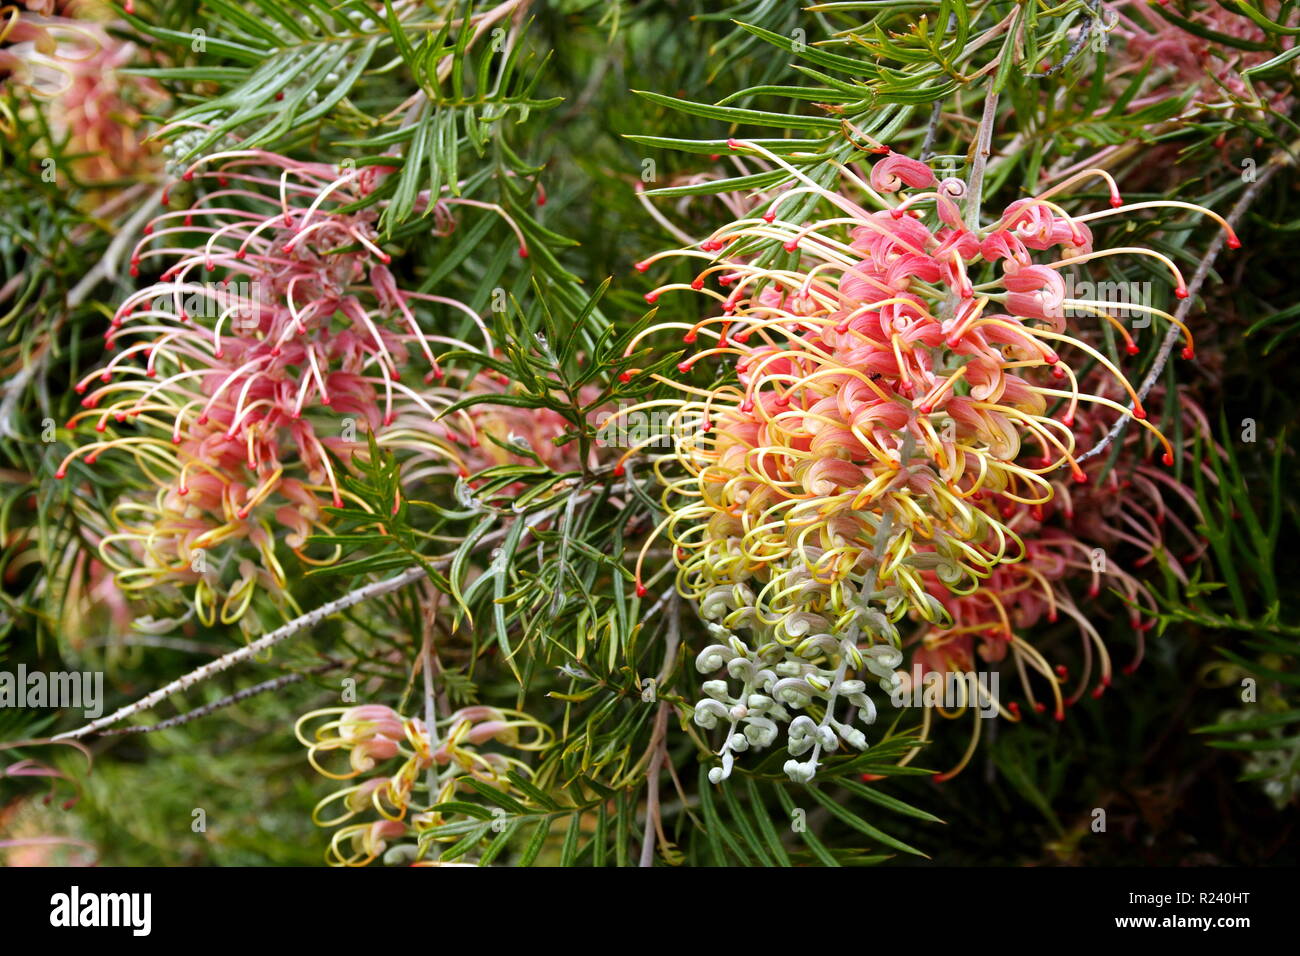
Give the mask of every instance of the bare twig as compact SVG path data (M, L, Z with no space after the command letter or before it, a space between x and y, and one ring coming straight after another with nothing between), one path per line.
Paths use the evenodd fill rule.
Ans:
M667 756L667 723L671 705L667 700L660 700L652 733L651 746L653 753L647 773L646 819L639 865L645 867L653 866L656 836L667 843L662 832L659 797L659 777ZM655 685L656 693L671 673L680 641L680 598L674 590L669 605L664 664Z
M308 676L334 669L342 665L338 662L331 661L303 672L288 674L251 686L214 702L154 724L104 730L102 736L112 736L142 734L170 728L188 723L255 696L301 682Z

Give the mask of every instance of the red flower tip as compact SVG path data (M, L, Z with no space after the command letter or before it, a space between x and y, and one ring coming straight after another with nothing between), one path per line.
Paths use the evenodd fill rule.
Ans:
M1238 249L1241 247L1241 243L1239 239L1234 233L1230 232L1228 235L1226 242L1229 249Z
M192 170L188 170L182 175L182 179L187 182L192 181L194 175Z
M1133 410L1133 416L1139 420L1144 420L1148 417L1145 409L1139 406Z
M775 220L776 216L774 212L768 211L763 214L761 218L766 222L770 224Z
M644 298L646 302L652 304L656 302L658 297L658 293L654 292L644 294Z
M1088 481L1088 476L1084 471L1079 471L1073 474L1073 480L1078 484L1086 484Z
M619 477L623 477L625 473L625 469L624 464L620 463L615 466L613 470L614 476Z
M152 224L146 224L143 229L143 233L147 236L153 234L154 229Z
M874 782L885 779L885 775L880 775L868 773L862 773L859 779L863 782Z
M391 255L385 253L381 253L380 258L382 263L386 265L391 263L392 259Z
M1037 702L1034 704L1034 708L1037 713L1043 713L1046 709L1046 705L1041 702Z
M140 272L138 266L134 265L130 265L129 272L130 276L134 278L139 276Z
M1054 719L1058 722L1063 722L1065 718L1065 713L1064 709L1060 709L1055 712Z
M645 597L648 592L646 587L642 584L638 582L636 586L636 594L638 598Z
M1168 466L1172 466L1174 463L1174 459L1171 453L1166 452L1162 457L1162 461L1164 465Z
M1181 355L1184 360L1192 360L1195 356L1194 347L1188 346L1182 350Z
M797 250L798 246L797 240L791 240L783 244L783 248L788 252L793 252Z
M1009 712L1016 716L1019 716L1020 710L1018 703L1014 701L1012 701L1007 704L1007 708Z
M74 391L78 394L84 394L86 390L87 386L87 382L78 382L74 387Z
M1175 296L1180 299L1184 299L1188 297L1189 293L1187 289L1183 286L1180 286L1174 290Z
M340 495L338 493L334 493L332 499L334 508L340 508L344 505Z
M625 384L630 383L632 377L630 373L626 371L619 373L618 378L619 381Z
M529 254L527 247L521 246L518 251L519 257L524 259L528 258ZM390 259L383 260L386 262L390 261Z
M737 140L733 138L729 138L727 142L728 147L732 149L738 149L742 148L742 144Z
M677 368L680 373L688 373L691 367L691 363L690 360L686 360L677 364Z
M1097 685L1092 692L1092 697L1095 699L1100 698L1106 690L1106 685L1103 683Z
M698 277L691 282L691 288L697 291L702 290L704 286L704 282L703 278Z
M61 480L66 477L66 470L61 467L55 472L54 476L56 479Z
M1130 341L1126 346L1126 353L1129 355L1137 355L1140 351L1139 346L1134 342Z
M647 271L650 267L650 263L646 262L636 262L633 267L637 271L643 273Z
M682 339L684 343L691 344L697 340L697 334L695 330L691 330L684 334Z

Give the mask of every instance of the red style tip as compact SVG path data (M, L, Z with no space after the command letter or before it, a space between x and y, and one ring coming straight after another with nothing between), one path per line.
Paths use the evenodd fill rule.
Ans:
M645 262L638 262L634 264L633 268L638 272L645 273L649 268L651 263Z
M625 384L630 383L632 375L627 371L619 373L618 378L619 381Z
M1191 360L1195 358L1195 352L1192 346L1187 346L1181 352L1182 359Z
M638 598L645 597L648 592L645 586L639 583L636 586L636 594Z
M529 252L527 247L521 246L518 251L519 258L525 259L529 257ZM385 262L390 261L386 259Z
M624 464L620 463L615 466L613 471L614 477L623 477L625 474L625 469Z
M769 224L775 221L776 216L774 212L769 211L765 213L760 217Z
M1174 290L1175 296L1179 299L1186 299L1189 294L1188 290L1182 286L1180 286Z
M644 295L644 298L647 303L652 304L656 302L658 297L658 293L652 292Z
M182 179L187 182L192 181L194 175L192 170L188 170L182 175Z
M680 373L686 373L690 371L691 366L691 362L689 360L678 363L677 368Z
M1164 465L1168 466L1172 466L1174 463L1174 459L1171 453L1165 453L1162 457L1162 461Z
M1129 342L1126 346L1126 353L1129 355L1134 355L1139 354L1140 350L1139 346L1133 342Z
M60 481L66 477L66 471L64 468L60 468L55 472L54 477Z

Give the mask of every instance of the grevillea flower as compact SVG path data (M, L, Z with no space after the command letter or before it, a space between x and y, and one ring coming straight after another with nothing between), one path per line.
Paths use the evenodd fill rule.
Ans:
M313 812L313 822L322 827L339 827L332 838L326 861L335 866L365 866L389 849L388 862L416 860L421 854L420 847L408 841L445 822L445 813L433 808L454 798L458 791L473 795L472 779L510 793L516 789L508 775L511 771L531 778L531 768L519 758L504 753L479 751L489 742L519 752L539 752L550 746L554 738L551 729L521 712L485 706L464 707L438 722L434 735L419 718L405 718L382 704L314 711L300 718L295 729L298 739L308 750L308 759L316 770L332 780L351 781L373 772L381 765L401 757L402 763L392 775L370 776L321 800ZM335 750L348 753L347 769L328 769L321 760ZM311 737L304 736L304 725L322 716L333 718L318 726ZM425 809L411 812L417 791L426 794ZM354 818L373 811L380 819L353 823ZM328 809L339 814L324 820L321 813ZM388 848L396 840L408 840L405 845Z
M1197 561L1207 546L1179 515L1180 509L1201 520L1194 494L1165 470L1148 463L1151 442L1136 432L1127 432L1113 462L1095 456L1082 464L1089 481L1080 484L1053 477L1054 495L1050 502L1032 506L1005 500L997 502L1002 517L1025 544L1024 560L999 566L971 594L952 595L935 575L928 578L929 591L945 605L952 622L943 626L925 625L907 641L910 660L899 673L903 699L913 699L916 678L946 680L948 674L973 672L979 664L1012 663L1027 702L1037 712L1064 719L1067 709L1089 692L1099 698L1112 683L1112 658L1096 621L1102 590L1113 590L1122 595L1137 649L1122 671L1132 674L1143 659L1145 633L1154 623L1155 601L1135 572L1158 557L1181 552L1181 560L1166 560L1163 566L1185 581L1183 564ZM922 713L922 739L932 738L932 710L947 718L994 714L1017 723L1021 718L1019 704L980 684L981 699L953 708L926 708ZM1061 619L1071 621L1081 638L1077 669L1051 660L1052 651L1032 639L1036 629ZM1091 410L1080 410L1073 427L1080 453L1090 450L1109 428L1110 421ZM1194 443L1210 433L1202 412L1194 403L1182 398L1185 437L1180 452L1190 465ZM946 780L962 770L976 750L982 722L975 718L970 743L956 766L938 776ZM1092 373L1089 388L1101 392L1115 388L1112 379ZM1166 526L1178 532L1178 541L1167 540ZM1120 560L1121 553L1130 557L1126 567ZM919 748L900 761L909 763ZM1171 497L1181 508L1165 503Z
M61 478L74 458L92 464L107 451L127 455L153 491L120 501L99 551L126 590L137 593L158 585L194 587L193 606L203 622L240 620L260 584L278 600L289 601L279 544L310 565L334 560L338 552L311 553L306 539L324 527L323 507L344 503L338 472L366 449L365 433L452 474L469 474L459 449L478 445L476 415L465 412L443 422L443 412L469 389L489 388L464 378L446 385L434 349L491 350L491 339L478 313L455 299L400 289L375 228L381 208L346 209L371 194L386 168L339 169L256 150L233 150L199 159L184 170L182 179L209 186L186 210L165 212L149 223L131 258L131 275L165 262L160 279L130 295L117 309L104 339L115 357L76 385L84 407L68 424L98 435L69 454L56 473ZM429 332L415 312L442 308L484 340L479 346L448 333ZM452 203L484 205L468 199L437 199L434 220L446 222Z
M12 71L8 81L27 90L44 105L42 109L56 139L66 143L66 152L73 157L71 170L79 182L93 186L127 178L146 179L160 166L156 150L140 133L142 112L166 98L161 88L149 80L121 72L137 54L133 44L112 38L101 24L88 21L10 12L0 29L0 41L11 44L0 50L0 69Z
M1269 85L1245 80L1241 73L1270 59L1265 30L1245 15L1215 1L1195 6L1186 12L1187 19L1206 35L1195 33L1161 16L1146 2L1123 2L1113 5L1111 35L1121 39L1118 76L1135 73L1148 64L1152 67L1152 76L1128 108L1135 109L1171 96L1185 95L1190 91L1194 108L1231 107L1234 101L1250 104L1262 99L1283 115L1291 110L1290 84ZM1280 19L1282 6L1277 0L1262 0L1255 6L1263 16L1276 22ZM1212 34L1244 41L1245 49L1205 38ZM1284 43L1288 48L1294 40L1285 36Z
M1129 331L1101 303L1069 298L1060 271L1119 253L1151 257L1171 274L1179 298L1188 295L1182 275L1170 259L1145 247L1094 249L1088 222L1161 204L1197 209L1180 203L1123 205L1111 177L1099 170L1081 173L1037 196L1013 202L991 225L964 222L957 207L965 185L954 178L936 184L912 161L891 155L879 161L867 184L846 168L845 178L876 210L818 184L756 143L732 141L732 148L760 154L798 182L694 246L652 256L639 269L671 256L701 263L694 281L661 285L647 299L678 289L703 292L718 308L696 324L665 323L702 347L678 366L682 375L708 357L734 362L735 379L708 390L678 385L689 397L655 401L672 409L676 434L665 477L666 531L676 548L678 591L696 602L719 641L696 661L703 673L722 669L742 687L734 696L726 679L709 682L696 722L729 726L714 780L726 777L736 751L767 746L787 720L792 758L785 766L792 779L811 779L823 751L867 745L861 732L836 718L836 706L847 697L865 723L875 718L863 682L847 676L867 670L887 692L898 685L899 623L908 613L939 629L953 627L952 600L976 594L1001 568L1030 560L1031 551L1013 520L1015 511L1043 507L1055 498L1054 475L1087 481L1074 428L1081 411L1129 416L1162 446L1166 465L1174 455L1121 371L1100 350L1065 329L1066 311L1095 315L1115 327L1131 355L1138 348ZM1093 175L1110 186L1112 209L1071 217L1051 197ZM1096 362L1112 385L1083 388L1072 361ZM811 195L831 209L825 219L790 219ZM799 256L786 266L753 254L764 241ZM1131 306L1173 323L1173 316L1152 307ZM894 197L910 182L934 187ZM812 712L792 720L787 708Z

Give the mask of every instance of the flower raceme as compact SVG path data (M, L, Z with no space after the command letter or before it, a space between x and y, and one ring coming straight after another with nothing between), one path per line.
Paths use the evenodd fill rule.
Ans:
M1090 221L1161 206L1198 210L1219 221L1236 247L1231 229L1214 213L1177 202L1123 204L1111 176L1097 169L1079 173L1038 195L1013 202L989 225L964 221L958 205L966 186L957 178L938 182L925 164L891 152L875 163L866 182L843 166L844 190L827 190L763 146L732 140L731 148L759 154L797 182L691 247L660 253L636 265L643 272L668 257L697 262L701 269L690 282L664 284L645 296L650 303L670 290L692 290L714 301L716 309L696 324L664 323L642 334L674 328L699 349L679 364L683 376L705 359L725 359L736 376L706 390L670 380L686 398L656 400L672 409L675 449L658 461L681 594L695 601L720 641L697 661L705 673L722 668L744 687L733 698L724 679L707 683L696 722L730 725L714 780L729 774L735 752L772 744L778 722L788 722L792 755L787 771L795 779L811 779L823 750L866 746L862 733L835 718L836 703L846 696L866 723L875 717L862 683L846 676L867 669L887 691L898 685L898 621L910 613L940 630L953 626L953 601L978 592L1004 568L1037 560L1012 516L1046 506L1056 496L1055 475L1086 483L1074 427L1081 415L1129 415L1157 442L1167 465L1174 455L1121 370L1103 352L1066 327L1066 313L1108 322L1131 355L1139 346L1105 302L1070 297L1062 271L1115 255L1147 256L1170 274L1178 298L1188 294L1179 268L1160 252L1140 247L1095 249ZM1053 200L1066 189L1095 176L1110 189L1112 209L1072 216ZM1010 653L1057 685L1054 671L1014 642ZM1075 367L1082 359L1103 371L1084 388ZM814 197L825 218L793 218ZM1174 316L1149 306L1126 306L1176 324ZM1192 357L1191 335L1183 325L1184 357ZM790 720L787 706L814 712ZM873 212L847 194L856 189Z
M185 210L164 212L149 223L131 258L132 276L160 262L162 277L127 297L117 310L104 337L112 360L75 385L84 406L68 426L97 436L73 450L57 469L61 478L75 458L92 465L107 451L127 455L153 491L119 503L100 550L124 589L135 594L161 583L194 588L194 608L204 622L239 620L260 584L282 596L286 578L276 543L282 541L301 561L318 565L338 556L309 551L307 538L325 527L324 506L344 504L338 469L366 450L365 430L406 455L421 456L421 476L468 475L485 412L442 413L468 391L497 388L475 376L446 376L435 355L436 349L492 350L488 329L475 311L459 300L401 289L378 242L379 208L349 209L370 194L388 170L381 167L342 169L255 150L232 150L203 158L185 169L182 179L209 187ZM415 312L444 306L481 344L426 330ZM448 229L452 203L483 205L467 199L437 199L433 219Z
M498 752L480 752L489 742L523 753L545 750L554 740L551 729L521 712L479 705L464 707L438 722L433 735L423 720L404 717L385 705L365 705L348 708L332 708L310 712L299 719L295 731L313 767L326 778L343 781L356 780L401 757L402 763L392 775L370 776L323 799L313 811L313 822L322 827L337 827L326 858L332 866L365 866L383 854L386 862L419 859L422 847L408 841L447 821L438 806L454 798L458 791L476 793L468 781L477 780L509 793L516 789L508 775L513 772L530 779L532 770L519 758ZM321 761L334 751L347 752L346 768L328 769ZM311 737L305 736L304 725L322 716L332 718L317 726ZM425 792L428 807L411 813L417 792ZM355 818L372 811L379 819L352 823ZM339 815L323 819L326 810Z

